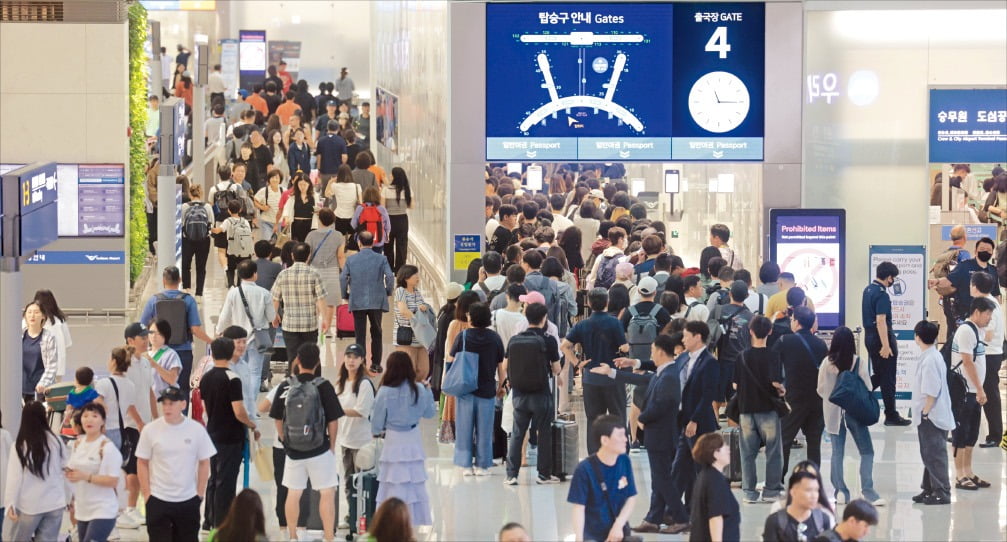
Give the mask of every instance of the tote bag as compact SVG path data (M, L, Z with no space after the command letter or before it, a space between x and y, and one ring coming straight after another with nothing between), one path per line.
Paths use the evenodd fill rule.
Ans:
M462 331L462 348L457 354L442 382L442 392L458 397L473 393L478 387L479 354L466 351L465 347L466 331Z
M880 409L879 404L858 374L859 357L852 369L848 371L844 371L839 374L834 390L829 397L829 401L839 406L845 410L846 414L862 425L869 426L876 424L880 417Z

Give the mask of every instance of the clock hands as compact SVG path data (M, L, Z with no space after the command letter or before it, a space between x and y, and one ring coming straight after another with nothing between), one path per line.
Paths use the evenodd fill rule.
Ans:
M718 104L732 104L741 103L738 101L725 101L720 99L718 94L716 90L714 90L714 92L715 98Z

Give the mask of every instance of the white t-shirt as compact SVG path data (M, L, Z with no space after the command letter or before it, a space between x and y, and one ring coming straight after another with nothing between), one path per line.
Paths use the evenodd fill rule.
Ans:
M199 461L208 459L216 454L216 450L205 428L199 423L186 416L179 424L170 424L163 416L147 425L141 433L135 456L149 461L151 495L159 499L168 502L183 502L197 495L196 479Z
M128 408L134 405L135 389L134 384L124 375L112 375L95 382L95 390L103 397L106 414L106 430L119 430L119 420L117 412L121 414L124 427L129 419L127 415ZM114 377L118 391L118 401L111 381Z
M274 191L270 190L268 186L264 186L255 194L255 198L258 202L268 206L268 211L260 211L260 215L265 222L274 223L279 213L279 202L282 195L282 190L278 188Z
M130 367L124 376L133 384L133 403L136 407L145 425L152 420L150 405L150 393L154 383L154 370L146 357L132 357ZM128 416L125 420L125 426L137 429L136 423Z
M492 238L493 234L500 225L499 221L495 218L490 218L487 222L485 228L485 238L488 240Z
M518 333L517 329L523 323L524 327L527 328L527 319L521 311L513 312L503 309L499 309L493 312L493 328L500 337L505 348L506 348L511 338Z
M332 192L332 196L335 200L336 205L333 209L335 216L342 219L350 219L353 217L357 204L358 199L362 198L360 185L354 182L344 183L335 182L331 186Z
M986 334L984 328L978 328L979 337L967 322L959 326L953 338L952 347L951 363L952 369L962 361L961 351L967 354L973 354L980 388L984 382L986 359L986 345L978 339ZM957 368L966 378L968 393L977 393L977 388L969 378L963 368Z
M1003 354L1003 344L1005 336L1005 320L1003 311L1001 305L995 298L990 295L984 296L994 303L995 307L990 322L985 329L992 332L986 347L986 353L990 355L999 355Z
M174 350L166 346L162 346L163 353L157 359L157 350L150 355L161 367L169 371L177 367L181 371L182 364L178 355ZM163 378L154 370L154 389L155 397L159 397L161 392L170 386ZM181 382L176 382L177 386Z
M338 425L337 434L337 442L340 446L351 449L359 449L372 440L370 417L373 407L375 395L373 384L369 381L360 383L358 394L353 394L353 385L347 381L344 391L338 395L339 402L343 409L355 409L362 417L343 417Z
M115 445L108 437L102 435L90 443L85 437L78 437L71 446L71 453L67 466L88 475L105 476L121 476L122 455ZM97 519L113 519L117 517L119 504L115 487L106 487L93 484L85 480L73 483L75 518L80 521L89 521Z
M744 304L753 314L764 314L767 306L769 297L764 294L760 294L750 289L748 297L745 299ZM762 299L762 312L759 311L760 305L760 296Z
M698 299L689 297L686 297L684 307L688 314L689 315L684 317L689 321L700 321L704 323L708 321L710 312L707 306ZM690 308L688 307L694 303L697 303Z
M562 232L569 227L573 225L573 222L560 213L554 213L553 214L552 227L555 232L557 236Z

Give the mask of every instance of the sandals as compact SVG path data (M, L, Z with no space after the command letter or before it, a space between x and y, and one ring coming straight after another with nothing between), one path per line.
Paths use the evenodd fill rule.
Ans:
M970 480L979 488L988 488L992 485L989 482L981 479L975 474Z
M978 490L979 486L970 478L961 478L956 481L955 487L958 489L967 490Z

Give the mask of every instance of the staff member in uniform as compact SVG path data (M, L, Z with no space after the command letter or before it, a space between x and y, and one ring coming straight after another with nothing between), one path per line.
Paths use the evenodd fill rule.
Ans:
M994 240L984 236L975 243L976 254L974 258L968 259L957 264L947 277L928 280L928 288L955 286L955 291L950 297L953 304L953 312L958 317L953 321L948 320L948 343L952 339L959 324L969 316L969 312L973 298L970 292L970 280L973 273L978 272L984 272L988 274L994 279L991 294L997 300L1001 299L1001 295L996 268L990 264L995 248Z
M872 380L874 388L880 387L885 409L885 426L907 426L911 424L911 420L901 417L895 407L895 391L898 350L892 323L891 299L886 289L893 285L899 273L898 268L893 263L886 261L878 264L875 280L864 289L862 300L862 320L865 330L865 343L873 371Z

